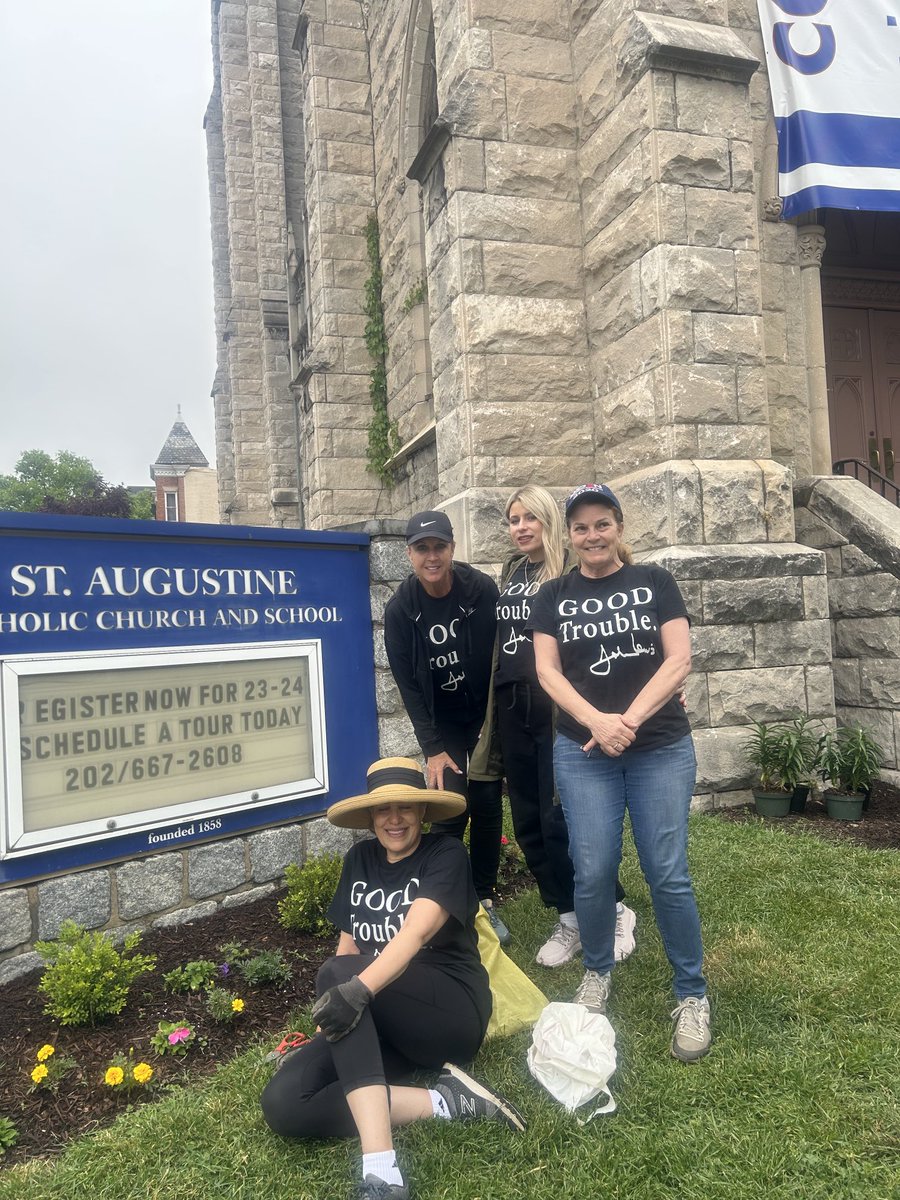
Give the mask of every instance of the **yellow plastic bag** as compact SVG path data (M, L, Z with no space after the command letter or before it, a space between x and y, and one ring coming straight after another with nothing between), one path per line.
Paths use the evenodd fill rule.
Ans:
M488 973L493 1000L493 1006L486 1037L505 1036L532 1027L548 1002L543 993L515 963L504 953L483 907L479 906L475 924L481 961Z

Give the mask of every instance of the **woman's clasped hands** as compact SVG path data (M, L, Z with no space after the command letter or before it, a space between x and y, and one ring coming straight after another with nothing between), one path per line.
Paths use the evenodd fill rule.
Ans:
M586 723L592 735L590 740L581 748L587 754L597 746L608 756L617 757L634 742L637 729L623 715L612 713L603 713L598 711L595 716Z

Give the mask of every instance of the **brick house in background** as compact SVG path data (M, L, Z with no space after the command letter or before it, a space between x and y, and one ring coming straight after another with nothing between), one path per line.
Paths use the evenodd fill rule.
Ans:
M678 576L693 618L695 671L687 687L704 796L739 799L748 781L742 750L748 721L802 711L829 722L861 718L875 730L900 781L900 509L851 479L831 477L838 458L881 464L890 485L900 424L900 214L827 210L785 223L777 190L776 138L755 0L211 0L215 87L206 113L218 354L214 395L221 508L234 522L330 528L440 505L451 514L462 558L490 567L503 553L502 504L512 487L531 481L563 491L584 480L603 479L622 497L629 541ZM367 221L378 220L387 354L388 414L398 434L388 489L367 468L372 361L366 348Z
M155 462L149 468L156 487L156 519L162 521L188 521L206 523L219 523L217 472L212 469L186 425L182 420L179 406L178 416Z

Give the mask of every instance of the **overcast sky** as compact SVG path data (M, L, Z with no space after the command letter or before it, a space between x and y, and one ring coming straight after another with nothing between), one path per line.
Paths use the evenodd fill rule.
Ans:
M212 83L208 0L0 0L0 108L4 177L0 197L3 246L0 297L0 473L9 473L23 449L68 450L90 459L110 483L150 484L149 472L181 405L182 416L213 467L215 450L211 390L214 362L211 260L205 142L202 122Z

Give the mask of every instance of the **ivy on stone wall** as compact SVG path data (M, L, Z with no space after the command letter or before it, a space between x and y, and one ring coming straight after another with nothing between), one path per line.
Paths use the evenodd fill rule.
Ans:
M400 447L400 439L396 423L391 421L389 415L386 370L386 359L388 351L382 296L382 276L377 219L373 214L366 223L365 232L370 273L365 285L365 308L367 319L364 335L368 352L374 364L370 373L370 395L373 413L369 426L368 449L368 469L390 488L393 482L392 474L386 463Z

